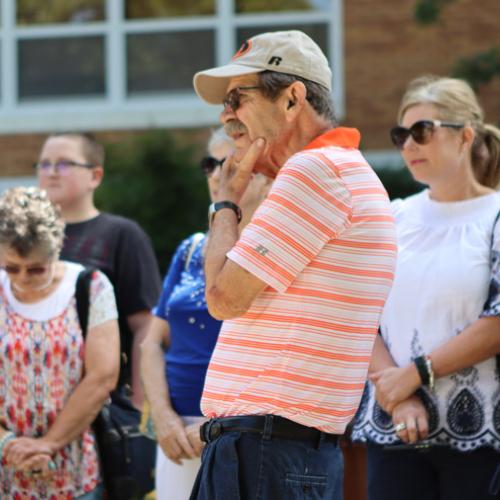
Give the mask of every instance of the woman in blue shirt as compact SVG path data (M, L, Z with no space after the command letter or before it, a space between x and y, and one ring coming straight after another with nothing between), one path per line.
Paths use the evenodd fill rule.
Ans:
M204 419L200 410L200 402L206 371L222 323L210 317L205 300L205 279L203 267L203 257L206 234L197 233L184 240L178 247L164 281L162 294L154 312L154 319L142 347L141 370L146 396L150 404L152 417L158 442L156 477L156 494L158 500L188 499L200 465L200 456L203 445L199 437L199 428ZM202 160L202 167L207 177L211 198L214 199L218 186L220 161L233 151L233 142L220 128L212 136L208 149L211 156ZM241 202L243 217L240 226L240 231L250 219L258 205L266 196L270 183L269 179L259 174L253 179Z

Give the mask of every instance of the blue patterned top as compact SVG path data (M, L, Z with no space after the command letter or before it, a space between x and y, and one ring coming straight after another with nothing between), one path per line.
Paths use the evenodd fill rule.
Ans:
M193 235L181 243L177 249L164 280L162 294L154 311L155 315L169 322L171 345L165 354L167 378L172 406L179 415L188 416L201 416L200 401L208 364L216 342L222 322L214 319L208 312L205 297L205 281L202 252L206 236L199 237ZM189 262L185 264L189 254Z

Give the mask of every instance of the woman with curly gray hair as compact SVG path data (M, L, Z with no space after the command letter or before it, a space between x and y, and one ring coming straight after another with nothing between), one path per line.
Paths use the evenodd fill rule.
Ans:
M76 307L75 288L78 276L83 269L81 265L58 260L64 237L64 223L44 192L37 188L18 187L8 190L0 199L0 499L27 498L48 499L54 498L101 499L102 492L95 438L90 426L117 381L119 366L119 339L116 306L112 286L102 273L94 272L91 281L88 332L84 341Z

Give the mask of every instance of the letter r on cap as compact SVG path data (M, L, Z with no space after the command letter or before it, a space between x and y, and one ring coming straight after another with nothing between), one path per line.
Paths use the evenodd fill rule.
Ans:
M272 56L268 63L270 65L275 64L273 65L279 66L282 60L282 58L277 56Z

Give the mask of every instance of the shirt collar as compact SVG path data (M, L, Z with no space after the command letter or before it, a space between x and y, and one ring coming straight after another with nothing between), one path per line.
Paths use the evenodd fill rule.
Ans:
M340 127L336 127L317 137L310 142L303 150L315 149L332 146L336 146L348 149L356 149L359 147L361 136L358 130L354 128Z

